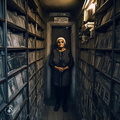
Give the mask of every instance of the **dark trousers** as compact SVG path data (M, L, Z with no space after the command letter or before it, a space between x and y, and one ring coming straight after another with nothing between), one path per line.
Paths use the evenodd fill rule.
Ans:
M61 86L63 87L59 86L55 86L55 94L56 104L59 104L60 105L61 98L63 101L63 105L67 105L68 96L69 92L69 86Z

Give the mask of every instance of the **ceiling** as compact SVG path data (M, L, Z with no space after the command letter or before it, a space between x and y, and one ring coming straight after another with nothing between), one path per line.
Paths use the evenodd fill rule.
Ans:
M80 10L83 4L84 0L39 0L41 5L42 9L48 12L61 12L59 11L70 12L77 11L79 9Z

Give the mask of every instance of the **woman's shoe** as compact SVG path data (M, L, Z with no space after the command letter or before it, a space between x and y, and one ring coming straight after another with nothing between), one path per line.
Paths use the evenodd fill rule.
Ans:
M54 111L58 111L60 107L59 103L58 105L57 103L54 108Z
M68 111L68 109L67 105L63 105L63 111L66 112Z

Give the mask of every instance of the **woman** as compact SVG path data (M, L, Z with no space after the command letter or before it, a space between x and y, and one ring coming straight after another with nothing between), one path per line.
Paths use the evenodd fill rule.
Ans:
M71 81L70 83L71 79L70 81L71 75L71 70L73 66L74 62L73 63L73 58L70 50L66 49L65 44L66 46L66 42L64 38L63 37L60 37L57 39L57 43L58 47L52 51L49 62L49 64L52 69L52 80L55 87L55 93L56 103L54 109L54 111L58 111L60 107L60 99L63 98L63 111L66 112L67 112L68 109L67 104L67 100L68 96L69 88Z

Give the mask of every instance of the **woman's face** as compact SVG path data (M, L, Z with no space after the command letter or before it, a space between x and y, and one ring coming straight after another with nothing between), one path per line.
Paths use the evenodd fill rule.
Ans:
M65 45L64 40L63 39L59 39L58 42L58 46L59 48L63 48Z

